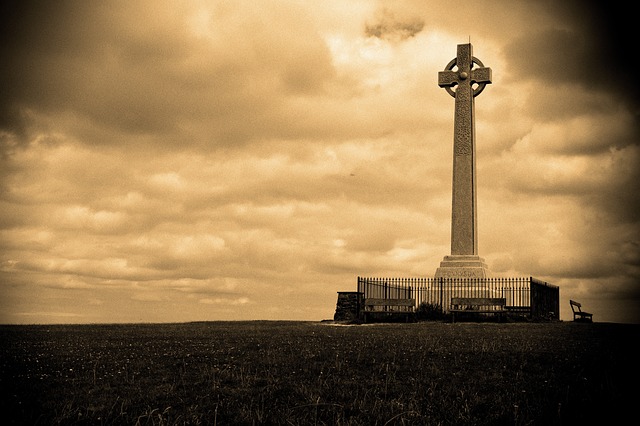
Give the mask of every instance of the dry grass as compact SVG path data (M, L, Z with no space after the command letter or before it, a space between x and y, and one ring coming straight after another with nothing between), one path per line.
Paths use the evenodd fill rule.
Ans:
M637 392L627 384L637 384L640 373L630 346L640 338L640 327L610 324L548 323L544 324L446 323L437 322L340 327L316 323L286 322L207 323L140 325L0 326L2 392L0 404L4 419L11 418L18 424L123 424L132 425L199 424L332 424L377 425L394 424L509 425L593 424L596 419L607 417L607 425L631 411Z

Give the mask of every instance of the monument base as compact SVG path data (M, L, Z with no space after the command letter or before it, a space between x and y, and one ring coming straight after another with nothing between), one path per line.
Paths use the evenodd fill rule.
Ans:
M435 274L435 278L487 278L491 277L491 273L483 258L475 255L452 255L450 256L445 256Z

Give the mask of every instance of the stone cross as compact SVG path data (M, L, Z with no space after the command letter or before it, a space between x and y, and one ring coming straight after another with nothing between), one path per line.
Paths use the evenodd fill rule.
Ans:
M455 98L452 209L451 242L451 256L446 256L435 276L472 277L487 277L486 271L475 270L475 268L487 269L483 260L478 257L477 216L475 124L474 98L482 92L487 84L491 84L491 69L484 66L481 61L473 56L471 44L457 45L457 57L448 63L444 71L438 73L438 86L445 88L449 94ZM464 268L454 270L450 268Z

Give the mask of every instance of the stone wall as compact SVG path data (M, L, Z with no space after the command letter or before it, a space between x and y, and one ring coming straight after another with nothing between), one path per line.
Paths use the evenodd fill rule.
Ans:
M360 310L363 305L363 293L357 292L338 292L338 296L335 314L334 315L334 320L336 321L355 320L359 318Z

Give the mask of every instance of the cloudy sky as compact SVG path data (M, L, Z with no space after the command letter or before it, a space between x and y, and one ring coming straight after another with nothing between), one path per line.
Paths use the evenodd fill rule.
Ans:
M355 290L357 276L432 276L443 257L450 253L451 184L454 100L437 85L437 74L456 54L456 45L472 41L475 56L493 70L493 82L476 100L479 230L479 250L496 276L533 276L560 286L562 319L571 319L568 298L580 300L597 321L640 322L639 101L632 17L608 1L606 11L577 0L375 1L88 1L2 2L0 65L0 323L165 322L203 320L274 319L320 320L333 317L337 291Z

